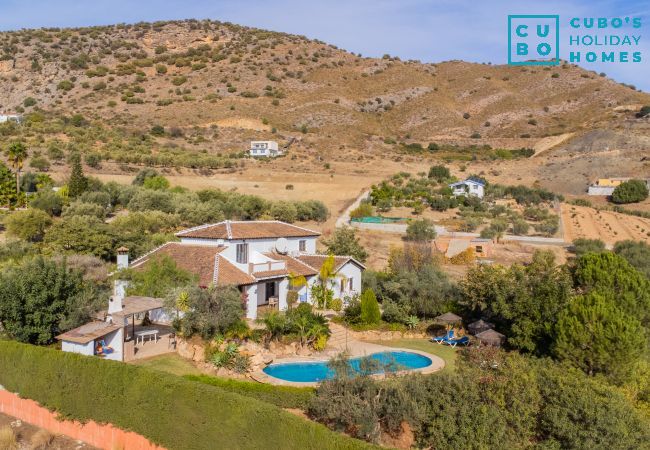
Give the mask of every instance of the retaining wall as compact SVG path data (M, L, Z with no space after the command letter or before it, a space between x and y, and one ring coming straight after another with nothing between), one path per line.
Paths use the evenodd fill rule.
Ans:
M93 421L83 423L67 420L58 420L56 414L41 406L33 400L21 398L17 395L5 390L0 385L0 412L17 418L32 425L45 429L54 434L63 434L73 439L80 440L90 445L107 450L121 449L126 450L166 450L163 448L151 443L144 437L136 433L120 429L109 424L99 424Z

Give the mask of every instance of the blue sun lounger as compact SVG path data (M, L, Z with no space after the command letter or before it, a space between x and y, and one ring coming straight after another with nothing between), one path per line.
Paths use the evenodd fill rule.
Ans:
M453 329L449 330L446 334L442 336L438 336L431 339L432 342L436 342L440 344L445 343L450 340L453 339L454 333Z
M456 347L458 345L463 345L467 346L469 344L470 340L468 336L464 336L458 339L448 339L443 342L444 343L452 347Z

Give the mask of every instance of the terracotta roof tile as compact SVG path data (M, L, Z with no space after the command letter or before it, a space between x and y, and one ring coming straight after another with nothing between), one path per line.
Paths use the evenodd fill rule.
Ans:
M215 283L215 268L217 273L216 285L238 285L255 283L255 279L231 263L225 258L218 255L226 248L213 246L184 244L176 242L171 242L164 245L147 255L135 261L131 266L137 270L142 269L151 258L161 255L167 255L175 261L178 267L191 273L198 277L198 285L203 286L208 286Z
M319 232L314 231L294 225L278 221L226 221L215 224L204 225L179 232L177 236L181 237L215 239L255 239L289 237L305 237L320 236Z
M241 270L234 265L225 258L221 256L218 256L218 264L217 275L218 273L217 285L239 285L252 284L256 282L256 279L252 276Z

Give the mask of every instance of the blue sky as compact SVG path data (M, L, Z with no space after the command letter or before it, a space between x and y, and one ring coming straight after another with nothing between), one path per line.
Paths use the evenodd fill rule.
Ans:
M631 84L650 92L650 0L547 0L543 1L501 0L332 0L323 1L303 0L137 0L0 0L0 29L7 30L23 28L79 26L186 18L207 18L309 36L367 56L380 56L386 53L406 59L418 59L424 62L435 62L456 59L478 62L507 63L507 14L559 14L561 19L561 57L568 60L568 34L577 32L567 27L570 17L641 17L642 27L638 29L599 30L597 34L632 34L641 36L640 45L634 49L642 52L642 61L638 63L582 63L583 67L605 73L618 81Z

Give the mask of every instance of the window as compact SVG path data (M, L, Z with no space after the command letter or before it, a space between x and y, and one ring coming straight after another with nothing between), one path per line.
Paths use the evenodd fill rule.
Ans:
M248 244L244 243L240 244L236 244L236 259L237 263L245 264L248 263Z
M351 278L349 279L348 280L348 289L349 291L353 291L354 287L353 289L353 279Z
M483 253L483 247L479 245L477 245L476 248L476 253Z
M306 251L306 240L300 240L299 243L299 251L304 252Z

